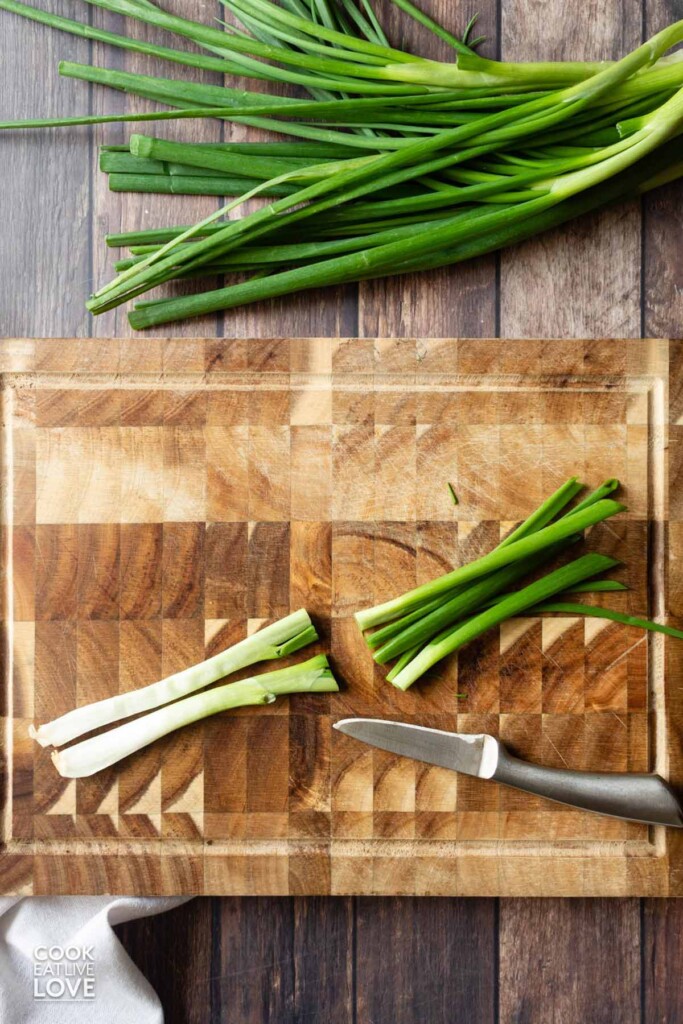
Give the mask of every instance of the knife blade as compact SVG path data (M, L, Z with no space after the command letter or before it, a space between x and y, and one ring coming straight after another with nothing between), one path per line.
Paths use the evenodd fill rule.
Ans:
M584 772L536 765L513 756L500 741L488 734L466 734L444 731L413 724L380 719L348 718L333 724L337 730L372 746L397 754L484 779L488 779L584 810L643 823L683 827L683 809L674 791L664 779L653 773Z
M406 723L377 719L351 718L335 723L335 729L371 745L396 754L423 761L464 773L484 778L492 777L498 761L498 743L493 736L484 734L458 734Z

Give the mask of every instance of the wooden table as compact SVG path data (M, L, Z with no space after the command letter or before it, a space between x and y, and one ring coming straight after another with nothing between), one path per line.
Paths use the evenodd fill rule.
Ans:
M162 917L120 928L126 947L160 993L169 1023L358 1022L381 1024L408 1022L573 1022L585 1024L680 1021L682 1015L683 906L675 901L637 900L252 899L198 899ZM683 271L680 210L683 188L675 184L646 199L582 221L508 253L452 270L308 295L177 327L178 335L262 337L305 335L527 337L678 337L683 319ZM214 210L215 200L111 195L96 168L96 145L126 138L128 130L112 124L103 129L4 136L0 174L0 336L127 335L127 323L120 309L93 321L83 311L85 294L109 275L111 256L102 245L102 234L136 224L176 223ZM612 58L682 14L679 0L606 0L598 5L570 5L558 0L483 0L477 6L489 53L509 60L536 57ZM1 118L116 111L135 106L123 97L49 75L59 58L104 63L102 47L49 32L4 14L0 18L3 58L0 74ZM424 0L450 27L462 26L473 11L469 3ZM162 133L181 139L222 137L216 124L183 123ZM407 44L419 34L394 11L387 21ZM119 31L118 20L95 8L87 14L95 24ZM116 55L116 66L144 71L142 58ZM167 6L191 15L198 7L192 0L168 0ZM65 0L59 9L83 18L83 4ZM440 49L419 32L425 53ZM203 4L204 18L218 13L218 5Z

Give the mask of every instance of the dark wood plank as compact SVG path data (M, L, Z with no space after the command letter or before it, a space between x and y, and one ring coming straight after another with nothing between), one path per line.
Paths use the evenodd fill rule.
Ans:
M214 1009L214 1019L239 1021L243 1024L272 1021L284 1024L317 1019L330 1024L345 1024L352 1020L352 901L348 899L278 899L216 899L214 942L217 949L217 972L214 982L217 1003Z
M642 332L644 337L665 337L678 338L683 332L683 261L681 257L681 233L680 213L683 203L683 185L680 180L643 197L643 315Z
M645 196L642 205L643 227L643 305L642 331L644 337L659 337L680 338L683 333L683 261L681 257L681 211L683 204L683 181L679 180ZM644 0L644 34L649 36L680 18L683 12L679 0Z
M284 898L244 899L225 898L217 902L217 918L214 926L219 932L214 938L218 949L216 966L219 977L213 980L218 1006L214 1020L232 1019L249 1024L270 1020L288 1022L293 1020L295 979L293 948L294 944L294 916L292 900Z
M3 134L0 167L0 204L3 226L0 238L0 336L87 336L90 319L83 305L89 290L90 264L90 173L88 136L77 129L74 137L70 131L28 131ZM88 62L88 41L75 39L3 12L1 17L0 44L2 55L0 94L0 119L57 116L65 111L75 115L88 113L89 86L57 76L58 60ZM82 2L65 0L60 11L67 17L82 16Z
M195 899L160 916L129 922L118 927L116 932L124 947L158 994L164 1010L165 1024L208 1024L212 1019L212 901L208 899Z
M413 1024L424 1021L430 1024L451 1024L455 1021L489 1024L495 1020L496 974L494 930L495 901L412 898L363 898L358 900L356 946L357 1024Z
M501 900L500 923L500 978L499 1024L600 1024L633 1024L640 1019L640 901L636 899L525 900Z
M683 957L683 900L649 899L643 901L643 1011L642 1024L669 1024L680 1019L683 1002L683 977L680 967Z
M294 1021L298 1024L312 1024L318 1020L327 1024L349 1024L353 1019L354 977L353 944L354 902L351 898L294 898Z
M199 898L162 918L139 920L116 929L125 948L156 989L164 1007L166 1024L186 1024L233 1021L243 1024L271 1021L279 1023L319 1021L329 1024L350 1024L353 1018L353 901L349 899L219 899Z

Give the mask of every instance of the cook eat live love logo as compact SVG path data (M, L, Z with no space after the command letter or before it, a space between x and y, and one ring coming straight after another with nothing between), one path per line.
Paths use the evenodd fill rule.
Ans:
M35 1000L56 1000L64 1002L71 1002L91 1000L95 998L95 979L94 946L83 946L71 945L64 947L57 945L48 946L42 945L34 948L33 995Z

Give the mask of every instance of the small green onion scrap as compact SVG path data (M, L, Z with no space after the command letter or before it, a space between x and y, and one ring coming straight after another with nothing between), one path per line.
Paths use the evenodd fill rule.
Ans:
M609 497L619 486L617 479L609 479L573 507L568 507L584 486L573 476L549 497L490 553L383 604L357 612L355 618L362 631L367 631L365 639L378 665L395 661L386 678L404 691L439 661L516 614L535 616L553 612L569 615L598 617L683 639L683 631L667 625L595 605L587 605L564 599L572 594L617 592L627 589L621 581L596 577L619 564L614 558L593 553L580 556L539 577L538 571L585 537L585 531L625 509L623 505ZM527 576L535 577L518 591L509 588Z
M87 309L97 315L179 279L210 277L208 289L185 295L139 299L128 316L134 329L143 329L310 289L451 265L514 244L590 211L636 196L683 176L683 63L673 51L683 40L683 21L673 23L617 62L504 62L483 58L470 38L472 25L458 38L407 0L392 2L451 47L451 60L430 60L390 45L369 0L221 0L232 22L209 25L168 13L151 0L83 0L128 20L163 31L172 45L156 45L43 11L17 0L0 0L0 9L114 48L146 54L177 68L191 68L254 80L256 90L67 62L60 63L61 75L147 99L168 108L147 113L0 122L0 129L69 126L115 121L139 122L212 117L272 133L272 142L180 144L154 135L133 134L126 145L101 147L100 164L112 190L234 197L201 223L169 229L137 229L108 238L108 244L132 248L115 263L116 276L90 296ZM253 197L266 204L238 217L227 217ZM296 96L264 91L284 85L305 91ZM216 276L228 279L216 288Z

